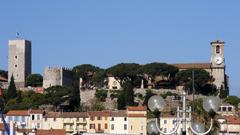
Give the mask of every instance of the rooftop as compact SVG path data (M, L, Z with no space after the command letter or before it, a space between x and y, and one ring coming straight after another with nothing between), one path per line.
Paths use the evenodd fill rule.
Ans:
M147 111L147 108L143 106L130 106L126 109L129 111Z
M211 63L178 63L176 64L171 64L171 65L176 67L180 69L186 69L197 68L197 69L201 68L206 69L210 69L211 67Z

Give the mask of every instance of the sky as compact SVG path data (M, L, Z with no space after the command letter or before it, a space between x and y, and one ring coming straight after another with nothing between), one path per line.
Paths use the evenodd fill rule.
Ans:
M211 54L211 47L210 42L217 39L222 40L226 42L225 47L226 72L230 77L230 94L240 96L240 85L239 81L240 69L239 54L240 46L240 15L239 0L226 1L222 0L202 0L200 1L186 0L181 1L177 0L166 1L158 0L71 0L64 1L56 0L43 0L39 1L27 0L9 0L0 2L0 69L7 70L8 44L8 39L16 39L16 32L19 32L21 37L32 41L32 67L33 73L38 73L43 74L45 66L62 66L70 68L82 64L91 64L105 68L109 67L122 62L133 62L143 64L154 62L183 63L210 62Z

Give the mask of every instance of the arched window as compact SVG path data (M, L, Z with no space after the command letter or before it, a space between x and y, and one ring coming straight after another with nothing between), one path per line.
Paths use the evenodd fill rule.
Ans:
M220 52L220 46L216 46L216 53L219 54Z

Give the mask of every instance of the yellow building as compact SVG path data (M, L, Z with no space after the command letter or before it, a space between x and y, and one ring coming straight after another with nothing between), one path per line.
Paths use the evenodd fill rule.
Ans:
M110 124L110 111L97 111L95 112L88 112L89 119L88 120L87 132L90 133L109 133L110 129L109 122Z
M143 135L147 135L146 127L147 125L147 116L146 118L147 113L147 109L145 107L141 106L136 106L138 107L129 107L127 108L128 124L128 134L134 134Z

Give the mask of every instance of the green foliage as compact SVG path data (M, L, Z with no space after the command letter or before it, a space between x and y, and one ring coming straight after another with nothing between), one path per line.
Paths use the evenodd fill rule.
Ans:
M84 65L79 65L74 67L72 71L73 71L74 74L74 78L75 80L79 80L80 76L83 80L83 82L86 88L89 88L93 83L93 78L96 73L101 71L104 70L100 68L89 64L82 64ZM95 76L96 78L94 79L98 78L99 80L99 78Z
M178 68L171 65L169 65L165 63L158 63L154 62L156 63L150 63L143 66L142 67L140 70L145 74L147 74L153 78L156 76L164 76L172 78L174 78L176 73L178 72Z
M90 101L91 105L90 111L101 111L105 109L105 108L102 102L96 99L94 99Z
M179 85L181 85L185 87L185 90L189 91L191 94L192 90L192 71L194 70L195 80L194 78L195 83L195 87L196 93L200 93L202 88L211 80L211 78L208 72L202 69L187 69L189 70L183 70L177 73L176 75L176 79ZM211 92L210 90L209 92Z
M239 98L236 96L229 96L225 99L225 103L226 102L237 107L240 102L240 98Z
M120 83L123 84L123 81L129 81L129 80L133 82L139 73L139 70L141 66L139 64L133 63L122 63L111 67L106 70L107 74L111 74L112 75L121 81Z
M7 99L7 100L12 99L17 97L17 92L14 80L14 78L12 75L11 80L8 88Z
M28 86L37 87L41 87L43 83L43 79L42 75L38 74L32 74L28 76L26 80L26 85Z
M62 104L62 103L66 103L65 102L70 100L70 94L72 93L72 89L67 87L61 86L52 86L54 87L50 87L45 90L46 96L45 95L45 100L52 105L54 105L56 107Z
M177 99L180 99L180 96L178 94L174 93L167 91L169 92L167 92L164 94L160 94L160 97L161 95L164 99L169 96L174 96L176 100Z
M102 90L96 90L95 97L102 102L105 102L105 100L107 97L108 91L106 90L100 89Z
M7 79L8 77L8 71L2 70L0 70L0 75L5 78Z
M104 87L104 83L105 85L104 81L106 76L105 73L105 71L104 70L100 70L96 72L93 76L92 81L93 85L99 88Z
M228 88L226 89L224 89L222 85L220 89L220 93L219 97L222 99L228 98L226 97L229 96L229 89Z
M118 106L118 110L125 110L126 108L126 103L125 98L123 90L118 97L117 102Z

